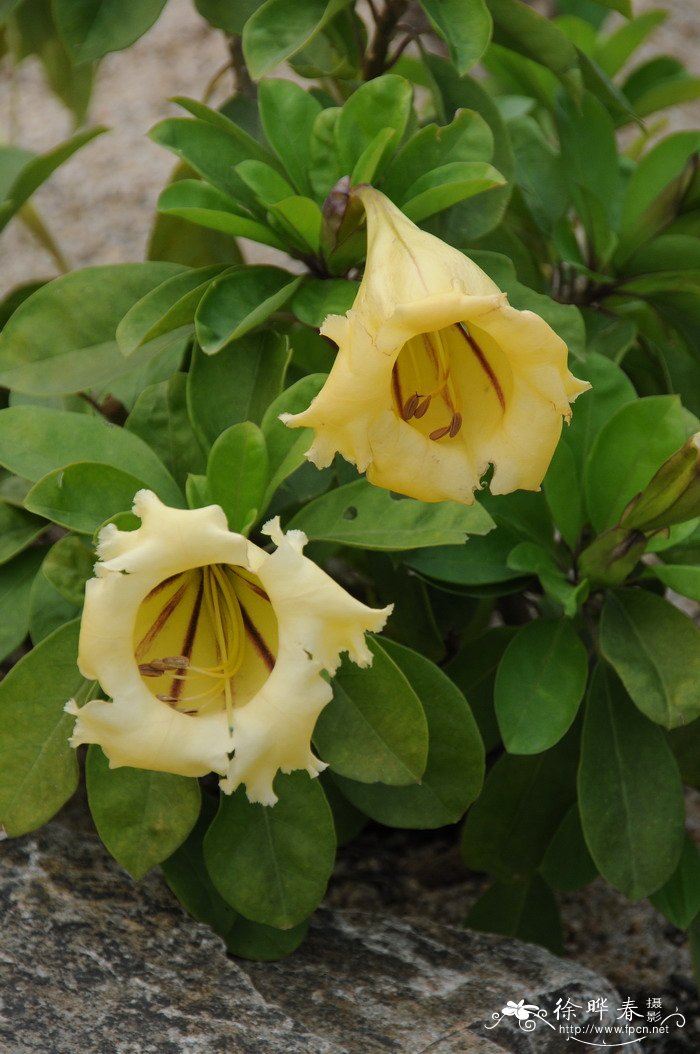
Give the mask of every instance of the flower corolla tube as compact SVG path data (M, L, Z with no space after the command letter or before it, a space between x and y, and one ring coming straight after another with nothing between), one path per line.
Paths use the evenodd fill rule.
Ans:
M87 583L77 663L84 677L98 682L110 700L95 699L80 708L71 700L65 708L77 717L71 744L98 743L114 767L128 766L197 777L213 771L222 776L221 787L228 794L244 783L249 800L273 805L275 773L304 769L313 777L326 767L312 752L310 740L317 717L333 695L328 676L336 672L342 651L361 667L372 663L364 632L381 630L391 609L373 610L351 596L302 553L307 538L298 530L284 534L276 518L262 528L277 548L270 553L228 529L225 514L218 505L189 511L167 507L150 491L139 491L133 507L142 524L136 531L122 531L110 524L100 532L95 577Z
M311 427L316 435L306 455L319 469L328 466L337 452L356 465L372 484L428 502L452 500L470 504L490 463L495 467L489 487L494 494L539 489L559 438L563 419L570 420L570 403L591 385L575 378L567 368L567 345L539 315L514 309L497 286L469 257L417 227L379 191L365 184L351 191L365 206L368 247L365 273L353 305L346 316L329 315L320 331L340 349L326 383L306 411L280 416L289 427Z

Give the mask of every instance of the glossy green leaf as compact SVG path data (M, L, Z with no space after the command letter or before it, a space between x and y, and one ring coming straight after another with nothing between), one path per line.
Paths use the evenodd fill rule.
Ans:
M462 852L468 867L478 871L484 871L499 879L508 880L532 873L539 867L551 840L575 798L576 750L571 735L552 749L538 755L528 756L502 755L491 768L480 797L469 812L463 833Z
M64 712L65 702L78 691L85 682L76 667L79 623L73 622L58 630L18 662L0 683L0 827L10 836L18 836L38 828L53 816L76 790L79 776L76 751L67 743L75 720Z
M477 796L482 786L484 769L484 754L482 741L468 705L461 693L439 668L421 655L384 638L381 645L404 674L421 701L428 724L429 740L427 764L420 785L389 787L378 784L365 784L334 776L341 790L354 806L378 822L395 827L433 828L457 822Z
M407 190L425 173L454 162L490 161L493 155L494 137L490 127L481 115L474 110L460 109L450 124L443 126L430 124L417 131L396 154L389 165L382 181L382 191L395 201L405 200Z
M247 533L255 519L263 513L263 498L268 478L268 457L264 437L259 427L251 422L244 422L232 426L222 433L215 442L210 451L207 468L207 482L212 501L222 507L227 516L229 527L232 531Z
M215 354L243 336L266 320L269 316L284 305L300 284L301 280L278 268L249 266L241 268L226 276L213 281L200 302L195 319L197 338L202 350L209 355Z
M225 268L219 265L187 270L168 279L150 292L129 310L117 327L116 336L120 349L124 355L129 356L151 340L174 331L186 335L193 332L194 316L199 303L212 281L220 275Z
M103 523L118 513L131 510L136 492L144 488L144 481L112 466L91 462L78 462L56 470L39 480L30 491L25 502L27 509L71 530L92 536Z
M235 237L245 237L275 248L284 249L284 244L270 228L244 210L227 194L199 180L181 179L165 188L158 200L158 211L164 215L179 218L215 231Z
M659 911L677 928L683 930L687 929L700 910L700 854L692 837L686 833L682 852L676 870L669 880L657 892L650 896L651 903Z
M314 120L321 111L322 107L315 97L299 85L291 81L279 79L271 79L260 82L258 89L258 101L262 126L267 139L287 171L300 194L309 194L311 190L308 172L308 152ZM294 134L290 135L290 128L294 128Z
M550 69L575 96L580 95L581 77L576 49L556 25L519 0L485 0L494 20L494 41Z
M120 0L53 0L52 9L58 30L76 65L93 61L102 57L109 52L122 50L132 44L146 32L157 19L165 5L166 0L141 0L138 4L125 7Z
M0 463L19 476L35 482L53 471L89 456L93 462L107 465L140 478L166 502L176 505L182 503L182 495L162 463L153 452L138 436L90 415L50 409L36 405L21 405L0 411Z
M563 955L563 933L557 902L548 884L538 874L511 881L497 881L478 899L467 914L465 925L472 929L516 938L523 941L542 945L555 954Z
M0 232L32 195L52 174L61 165L86 144L107 130L101 126L81 132L44 154L34 157L23 152L21 154L13 148L0 148ZM3 164L5 151L12 150L17 160L23 155L25 163L16 172L10 183L5 177L7 166Z
M455 502L424 503L408 498L394 498L388 491L374 487L362 479L322 495L295 516L289 526L304 531L310 539L383 550L413 549L437 545L461 545L470 534L486 534L492 527L491 518L480 505L465 506Z
M465 200L503 185L506 181L494 167L482 162L454 162L423 175L406 191L406 198L401 207L406 216L416 223Z
M562 608L565 615L570 618L574 617L588 597L590 586L585 576L575 584L571 582L565 571L561 567L554 554L546 548L536 543L525 541L515 546L508 555L507 562L509 567L519 572L533 574L537 576L546 597Z
M600 431L618 410L637 399L634 387L618 365L599 354L589 354L583 362L576 364L576 375L591 382L591 390L583 394L576 402L571 422L564 434L566 442L571 449L581 478L591 450Z
M585 522L581 484L576 458L566 433L561 437L543 482L543 490L554 521L569 548L575 549Z
M24 550L45 530L47 525L44 520L22 509L0 501L0 565L5 563Z
M306 462L304 455L311 445L313 434L311 429L291 429L278 420L281 413L297 413L307 408L314 397L318 394L326 380L326 374L312 374L303 378L280 394L269 406L263 416L261 425L268 449L270 479L263 501L263 507L267 508L275 492L286 479Z
M320 206L309 198L293 195L268 206L267 215L269 222L280 232L283 239L293 250L306 254L319 255L323 218Z
M428 750L428 726L419 698L402 672L384 648L382 640L370 639L368 643L373 656L372 667L363 670L346 660L333 678L333 699L320 714L313 738L320 757L329 764L332 772L363 783L380 782L394 787L419 783L425 769Z
M686 615L663 599L644 590L628 589L607 593L600 626L600 646L602 653L615 669L636 706L651 720L669 729L688 724L700 715L700 631Z
M582 825L589 850L601 874L614 886L631 899L638 899L658 890L673 874L681 854L684 832L684 803L678 768L661 730L635 709L612 671L601 664L594 673L589 692L583 731L578 787Z
M13 613L11 618L5 618L0 621L0 661L5 660L7 656L19 646L27 635L29 630L30 595L32 584L41 566L45 551L43 548L32 548L4 564L0 569L0 610Z
M472 533L467 544L459 547L430 547L420 551L409 553L404 559L408 566L429 578L454 585L480 587L500 583L506 583L523 578L523 573L508 566L507 561L510 553L520 541L521 535L509 527L500 524L483 538Z
M450 56L460 75L464 75L481 57L489 43L492 29L492 22L485 0L476 0L467 4L459 0L421 0L421 5L437 32L448 44Z
M561 891L569 891L579 889L595 879L598 872L585 843L578 806L574 803L565 816L555 833L546 851L539 870L550 886Z
M156 286L182 269L178 265L151 262L138 264L119 264L86 268L63 275L39 289L19 307L0 334L0 384L22 392L43 396L76 392L84 388L101 387L133 369L136 362L124 359L115 340L116 326L129 309ZM138 363L144 364L164 349L162 345L154 342L139 358Z
M199 785L196 779L171 774L127 767L110 768L108 760L97 745L88 748L86 764L86 780L89 808L99 835L109 851L134 879L140 879L149 870L172 854L183 842L196 822L200 807Z
M237 135L235 126L222 113L212 120L209 115L215 111L208 111L195 118L171 117L159 122L149 133L150 138L176 155L200 176L220 192L233 197L235 201L252 201L252 196L235 172L236 166L242 161L265 154L261 147L247 136L243 138ZM179 181L166 188L165 196L172 195L176 199L184 192L183 183L192 181Z
M556 744L572 725L585 691L588 669L586 649L568 619L554 620L535 620L522 627L507 647L498 669L495 684L495 709L505 748L512 754L538 754Z
M92 577L96 558L95 550L74 534L69 534L57 540L47 553L42 565L42 573L60 594L72 604L79 606L83 603L86 581Z
M346 314L356 298L359 286L357 282L343 279L322 279L308 278L294 295L291 306L292 311L301 322L316 328L320 327L329 314Z
M202 473L207 462L188 415L186 398L187 384L186 374L174 373L170 379L148 387L139 396L125 424L126 430L140 437L157 455L179 485L183 485L189 473Z
M212 882L227 902L251 920L285 929L299 924L316 908L323 896L334 864L336 843L333 818L320 783L303 772L296 771L288 775L277 774L274 787L279 799L273 807L250 803L242 786L232 796L222 796L218 813L207 833L204 842L205 864Z
M298 0L291 9L287 0L266 0L246 23L243 32L243 47L246 63L253 79L257 80L309 44L315 36L347 4L348 0Z
M271 331L245 336L214 356L208 356L195 349L187 383L187 400L192 423L203 445L208 447L228 426L247 420L257 423L261 421L269 405L281 392L290 355L286 339Z
M406 129L411 111L413 91L410 82L394 74L387 74L364 83L353 93L341 109L334 130L336 147L342 171L349 175L367 147L374 142L377 135L389 127L397 133L393 142L397 147Z
M80 615L81 606L72 602L59 592L44 574L43 567L35 577L30 588L29 607L29 632L32 642L35 646L63 625Z
M619 26L615 31L596 43L594 54L596 61L609 77L616 75L643 42L667 17L667 12L662 10L650 10L642 13L630 21Z
M584 485L588 510L592 524L598 532L616 524L629 500L645 487L662 463L681 446L686 437L686 423L678 396L651 396L624 406L613 415L601 429L592 448L584 476Z
M468 640L444 668L444 672L452 679L465 696L477 722L487 754L501 743L500 734L494 708L494 693L496 673L502 657L508 645L517 631L517 627L499 626L488 630L472 640Z
M650 568L654 575L666 586L676 592L695 601L700 601L700 566L654 564Z

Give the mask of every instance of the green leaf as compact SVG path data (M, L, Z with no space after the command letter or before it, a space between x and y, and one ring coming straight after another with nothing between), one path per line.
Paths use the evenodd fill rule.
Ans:
M478 725L487 754L501 743L494 707L494 693L496 673L502 657L517 630L514 626L501 626L493 628L465 643L458 653L444 666L444 672L452 679L468 701Z
M317 203L306 197L292 195L268 206L267 216L271 224L284 235L284 240L288 240L292 249L305 254L311 253L315 255L319 254L323 218L321 210ZM298 280L294 287L298 285Z
M285 929L299 924L315 909L323 897L334 864L336 843L333 818L320 783L303 772L296 771L288 775L277 774L274 787L280 799L271 807L249 802L242 786L231 797L222 796L218 813L204 839L205 864L212 882L227 902L251 920Z
M66 623L76 618L80 613L81 607L66 599L54 586L44 574L42 569L35 577L30 589L29 608L29 633L32 641L35 646Z
M579 889L594 880L598 872L585 843L578 806L573 804L556 831L546 851L539 870L550 886L561 891L569 891Z
M239 163L252 157L266 159L266 153L251 137L247 136L222 114L212 119L211 115L216 112L207 109L194 119L178 117L165 119L152 128L148 135L153 141L171 151L217 190L233 197L234 203L240 201L254 205L254 198L236 173L235 168ZM193 181L179 181L166 188L165 197L171 196L176 200L184 191L183 184Z
M387 162L389 156L395 149L397 137L396 131L391 128L384 128L378 132L374 138L366 147L357 160L350 174L350 182L353 187L363 183L370 183L378 179Z
M32 195L52 174L61 165L86 144L107 130L105 127L100 126L80 133L44 154L36 157L23 151L19 152L14 148L0 148L0 226L0 232ZM6 177L7 167L4 154L12 150L16 174L9 184ZM23 158L25 162L20 169L15 162Z
M428 727L420 701L407 679L377 639L369 639L368 644L374 658L370 669L360 669L346 659L333 679L333 699L320 714L313 738L320 757L329 764L333 772L363 783L380 782L394 787L419 783L425 769L428 750Z
M68 742L74 719L64 712L65 703L85 683L77 668L77 657L79 625L77 621L60 628L14 666L0 684L0 826L10 837L18 836L34 830L49 820L73 794L78 784L77 754Z
M284 412L294 414L306 409L314 397L318 394L326 380L326 374L313 374L303 378L280 394L270 404L263 416L261 425L268 449L270 480L262 503L263 508L267 508L274 494L282 483L306 462L304 455L310 446L313 438L312 429L290 429L279 420L280 413Z
M542 484L546 500L554 521L569 548L575 550L585 522L582 493L576 457L570 444L568 435L562 435Z
M235 912L218 893L207 873L203 853L203 839L216 811L213 798L205 796L202 801L202 810L199 820L183 843L161 866L168 884L185 908L197 919L207 924L224 939L228 953L241 957L262 961L271 961L291 953L305 937L307 922L287 930L280 930L247 920Z
M210 451L207 468L207 482L212 501L222 507L227 516L229 528L233 531L245 534L264 511L263 498L268 478L268 457L264 437L259 427L248 421L231 426L218 437Z
M262 266L246 266L212 282L202 299L197 310L195 321L198 342L205 353L209 355L215 354L259 325L288 301L302 280L278 268Z
M438 34L447 42L452 60L460 75L464 75L481 57L490 41L492 28L492 22L485 0L478 0L465 4L460 0L421 0L421 5Z
M635 390L625 373L613 362L599 354L589 354L584 361L576 364L576 374L591 383L591 390L583 394L576 402L571 423L565 433L565 439L573 454L579 475L581 479L591 450L600 431L619 409L636 400Z
M630 499L643 490L662 463L683 444L686 437L686 424L679 396L650 396L624 406L602 427L593 445L584 476L584 485L588 510L592 524L598 532L615 525Z
M411 111L413 91L410 82L394 74L386 74L367 82L351 95L340 111L334 130L336 148L342 171L349 175L364 152L375 140L378 134L389 128L395 130L396 136L393 141L397 146L404 135Z
M407 217L417 223L434 214L481 193L504 185L505 181L499 172L490 165L482 162L454 162L422 175L406 193L406 201L400 206Z
M51 409L36 405L22 405L0 410L0 463L17 475L35 482L55 470L80 460L88 453L93 462L110 466L140 478L166 502L178 506L183 502L181 492L157 456L138 436L91 415Z
M585 92L582 99L576 103L568 96L561 96L557 106L556 117L563 169L572 190L580 186L585 187L603 206L610 225L618 213L620 192L622 188L614 124L606 109L590 92Z
M243 31L243 49L246 62L252 78L257 80L309 44L331 19L346 6L349 0L298 0L291 9L287 0L266 0L248 20Z
M700 631L687 616L662 598L642 589L615 590L607 594L600 627L600 647L603 655L613 666L635 704L649 719L670 729L689 723L700 714Z
M522 536L508 527L499 524L496 529L482 538L471 535L467 544L460 547L430 547L418 552L407 554L403 561L412 569L429 578L454 585L480 587L497 583L506 583L523 577L522 572L509 567L507 563L509 554L520 541Z
M42 565L42 572L53 586L67 601L79 607L83 604L86 581L92 577L96 558L94 549L77 536L68 534L58 540L48 551Z
M42 520L20 508L8 504L0 501L0 565L5 563L24 550L46 529L47 524Z
M575 96L581 96L581 76L576 49L557 26L519 0L485 0L494 20L494 41L550 69Z
M300 194L311 194L311 187L308 171L308 156L313 124L322 107L315 97L299 85L291 81L279 79L271 79L260 82L258 89L258 101L262 126L267 139L288 173ZM295 134L289 135L292 128Z
M491 161L494 148L494 136L488 124L480 114L471 109L460 109L451 123L443 127L433 124L427 125L415 133L396 154L389 165L382 181L382 191L394 201L405 201L407 190L425 173L454 162Z
M138 4L125 7L120 0L52 0L52 9L58 30L76 65L99 59L109 52L123 50L140 38L156 22L167 0L141 0Z
M668 17L668 12L661 10L652 10L643 13L619 27L607 36L596 43L594 57L598 64L609 77L616 75L647 37Z
M136 492L144 488L144 481L111 466L90 462L79 462L58 469L39 480L30 491L25 501L27 509L71 530L92 536L104 522L117 514L131 509Z
M655 577L659 579L664 585L676 592L695 601L700 601L700 566L654 564L650 568Z
M666 884L649 898L654 907L679 929L686 930L700 910L700 854L696 845L691 836L686 833L682 851L677 868Z
M498 669L495 684L495 706L498 722L505 747L511 754L537 754L548 749L560 740L572 725L585 691L588 669L586 649L568 619L554 620L535 620L522 627L507 647Z
M266 245L284 250L284 243L270 228L240 208L229 195L199 180L183 178L165 188L158 200L158 210L162 215L180 218L209 229L236 237L246 237Z
M170 379L148 387L139 396L125 424L126 430L140 437L157 455L176 481L183 486L189 473L200 473L205 470L206 460L188 415L186 398L187 379L185 374L175 372Z
M515 159L517 181L528 207L540 229L549 234L557 220L565 215L570 200L566 184L566 173L561 156L553 147L536 120L530 116L524 116L508 123Z
M21 304L0 334L0 384L19 391L42 396L70 393L87 388L99 388L134 369L135 363L122 355L115 340L116 326L132 305L165 280L183 269L174 264L149 262L138 264L120 264L86 268L62 276L42 287ZM155 342L139 356L138 363L144 365L167 346Z
M465 925L471 929L517 938L523 941L542 945L555 954L562 955L564 950L562 928L558 905L550 887L538 874L513 881L497 881L477 900L466 916Z
M365 784L334 776L343 794L357 808L378 822L389 826L405 828L433 828L457 822L477 796L482 786L484 769L484 754L482 741L468 705L461 693L440 669L420 654L383 638L382 646L406 677L422 704L428 724L429 742L427 764L420 784L402 787L389 787L378 784Z
M343 173L341 163L337 153L334 130L341 112L341 107L328 107L317 114L313 124L308 160L309 176L311 186L317 200L323 201Z
M122 354L128 357L144 345L166 333L176 331L181 335L190 335L193 331L194 318L197 306L213 280L225 270L221 264L184 271L168 279L147 294L128 311L117 327L116 336Z
M99 835L112 856L136 879L140 879L153 867L168 857L186 838L197 819L201 807L198 780L165 772L157 772L127 767L110 768L109 761L97 745L88 748L86 763L86 780L89 808Z
M0 661L2 661L22 643L29 631L30 596L32 584L41 566L45 551L43 548L32 548L4 564L0 569L0 609L12 613L12 617L0 620Z
M668 880L675 870L681 853L684 833L684 802L678 768L661 730L636 710L612 671L601 664L594 672L589 692L583 732L578 787L582 824L588 848L601 874L629 898L635 900L654 892Z
M575 742L571 735L555 747L539 755L529 756L502 755L491 768L480 797L469 812L463 833L462 852L468 867L478 871L484 871L499 879L508 880L530 874L540 866L549 843L575 798Z
M305 280L293 297L291 309L299 320L309 326L319 328L329 314L345 314L351 307L357 295L359 286L358 282L341 279L320 279L310 278Z
M195 349L187 383L187 400L192 423L203 445L207 447L229 426L247 420L259 424L269 405L281 392L290 353L286 339L271 331L241 338L214 356L208 356ZM235 378L235 385L231 385L231 378Z
M465 506L456 502L422 503L409 498L394 498L391 494L360 479L321 496L300 511L289 524L289 528L303 530L310 539L336 542L340 544L383 550L413 549L437 545L461 545L471 533L484 534L493 528L492 519L480 505Z

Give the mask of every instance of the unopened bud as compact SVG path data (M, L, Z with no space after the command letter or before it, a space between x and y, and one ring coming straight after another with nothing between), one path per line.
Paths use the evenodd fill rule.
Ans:
M661 466L646 488L629 503L620 520L620 525L632 530L652 531L688 521L700 515L700 431L693 436Z
M337 266L332 268L333 273L340 273L358 257L362 257L365 237L364 224L364 210L360 201L353 195L349 176L344 176L333 187L324 202L322 210L323 220L321 238L321 244L324 256L328 262L331 257L337 257Z
M589 578L592 585L612 587L621 584L631 573L645 551L648 539L640 530L630 530L625 527L617 526L605 532L594 540L581 554L578 565L580 578Z

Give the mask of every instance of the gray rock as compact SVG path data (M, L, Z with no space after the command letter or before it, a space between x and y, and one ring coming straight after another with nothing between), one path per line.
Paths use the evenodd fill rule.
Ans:
M429 923L374 916L355 911L317 913L307 942L293 957L276 964L244 963L227 958L221 941L186 916L155 872L137 885L111 860L94 833L69 814L31 836L3 843L0 876L0 1051L4 1054L275 1054L499 1054L556 1054L571 1049L564 1037L541 1025L532 1034L519 1030L510 1016L490 1030L485 1027L508 1000L524 1000L551 1009L559 996L585 1006L586 998L607 997L615 1007L617 996L606 980L578 965L554 957L536 947Z

